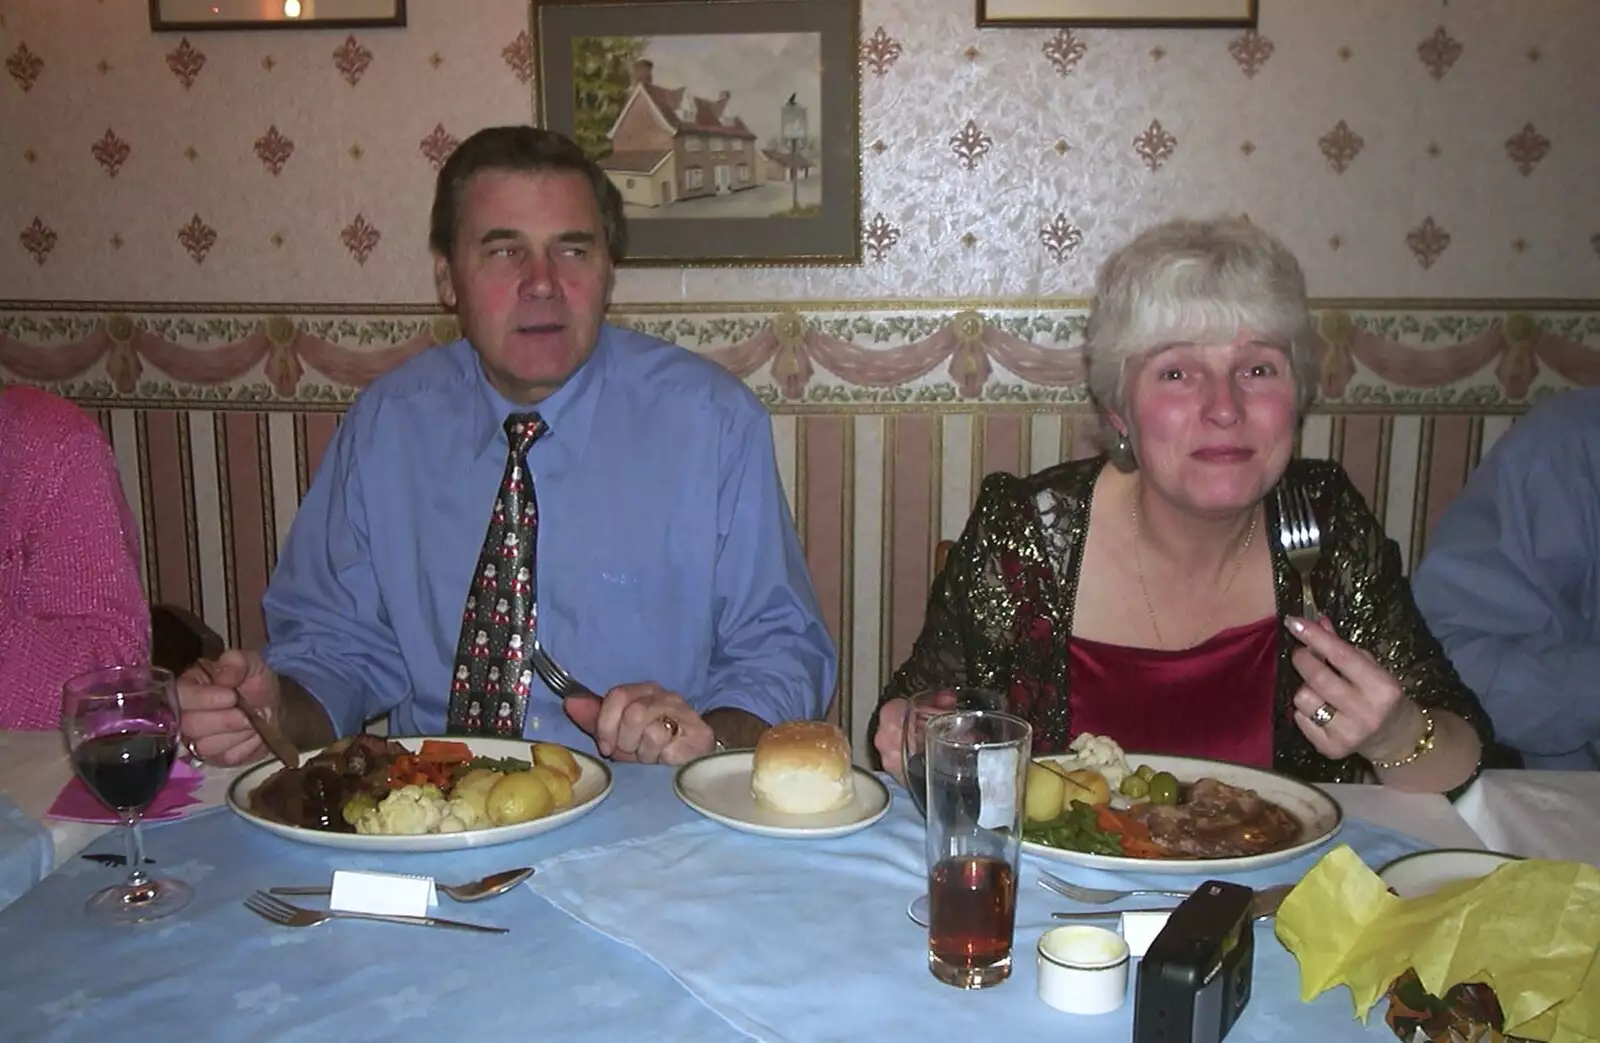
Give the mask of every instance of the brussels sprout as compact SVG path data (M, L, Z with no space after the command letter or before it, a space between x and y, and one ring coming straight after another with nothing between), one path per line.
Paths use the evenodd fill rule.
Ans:
M1122 795L1135 800L1146 798L1150 792L1150 787L1147 779L1137 773L1130 773L1124 777L1120 785L1119 790Z
M1150 799L1153 803L1167 805L1174 805L1178 802L1179 792L1178 780L1169 772L1157 772L1148 781Z
M360 819L376 810L378 802L372 794L365 792L359 792L346 801L341 810L341 816L348 825L355 826Z
M1136 770L1136 774L1147 781L1156 773L1154 768L1147 764L1140 764Z

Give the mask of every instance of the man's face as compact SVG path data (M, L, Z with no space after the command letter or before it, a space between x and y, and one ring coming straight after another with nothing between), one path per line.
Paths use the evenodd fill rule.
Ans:
M441 300L456 311L463 333L478 354L491 384L510 401L528 404L539 402L564 383L594 351L614 280L598 207L590 183L578 173L486 170L474 174L465 186L450 256L434 258L436 282Z

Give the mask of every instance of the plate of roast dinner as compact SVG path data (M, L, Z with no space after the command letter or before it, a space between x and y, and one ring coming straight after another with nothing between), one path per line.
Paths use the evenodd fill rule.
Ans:
M226 797L232 810L251 823L277 835L313 845L372 852L423 852L481 847L524 839L562 826L594 810L613 788L610 769L598 759L556 744L484 737L421 737L396 740L361 734L306 755L298 768L286 768L275 759L251 767L235 778Z
M1032 855L1089 868L1159 874L1204 874L1262 868L1294 858L1328 841L1342 826L1342 809L1332 797L1315 786L1263 769L1216 760L1173 755L1126 753L1108 738L1084 734L1075 739L1070 753L1035 758L1028 768L1022 850Z

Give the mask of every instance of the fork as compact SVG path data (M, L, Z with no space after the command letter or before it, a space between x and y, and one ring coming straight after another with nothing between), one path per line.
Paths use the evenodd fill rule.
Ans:
M563 699L572 696L585 695L594 696L594 692L579 682L567 671L554 661L540 643L536 630L531 638L529 653L532 666L537 674L556 696Z
M245 900L244 905L251 911L271 922L287 927L312 927L334 919L356 919L421 926L442 927L486 933L509 933L507 929L429 916L421 917L340 911L323 911L308 909L288 903L262 891L257 891Z
M1105 904L1135 896L1159 896L1186 898L1190 896L1190 891L1159 889L1139 889L1119 890L1087 887L1070 882L1045 871L1041 871L1039 883L1043 887L1070 900L1088 904Z
M1277 489L1277 500L1279 519L1279 542L1300 582L1303 617L1313 621L1320 617L1311 586L1311 573L1320 555L1320 527L1313 510L1309 493L1304 488L1291 493L1283 483Z

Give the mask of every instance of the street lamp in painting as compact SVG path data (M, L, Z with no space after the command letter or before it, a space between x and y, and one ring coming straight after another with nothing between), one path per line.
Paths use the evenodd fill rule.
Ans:
M781 141L788 147L790 156L789 177L791 181L793 197L792 207L795 211L799 211L798 192L798 156L808 137L807 109L796 102L796 94L791 94L790 100L781 109Z

